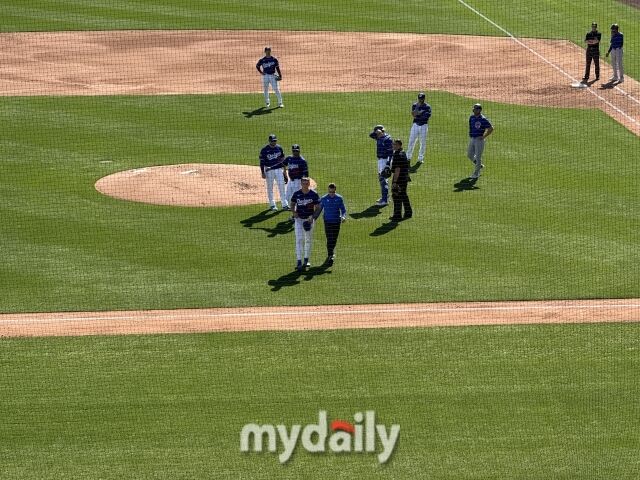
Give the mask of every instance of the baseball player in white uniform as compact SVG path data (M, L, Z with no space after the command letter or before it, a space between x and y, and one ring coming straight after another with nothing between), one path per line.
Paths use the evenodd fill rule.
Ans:
M268 139L269 143L261 149L259 156L262 178L266 180L266 185L268 201L271 210L277 211L276 203L273 194L273 183L276 182L279 192L283 210L289 210L289 204L285 192L284 153L282 147L277 144L277 135L271 134Z
M277 98L279 109L284 107L281 93L280 92L278 84L278 80L282 80L282 75L277 58L271 55L271 47L266 46L264 50L265 56L258 61L256 68L263 78L263 86L265 103L267 108L270 107L269 86L271 86Z
M418 101L412 105L411 113L413 118L413 122L411 127L407 152L406 152L408 160L411 161L416 143L420 141L420 147L418 155L418 163L423 163L425 154L428 129L428 124L431 114L431 108L429 104L425 102L426 95L421 91L418 95Z

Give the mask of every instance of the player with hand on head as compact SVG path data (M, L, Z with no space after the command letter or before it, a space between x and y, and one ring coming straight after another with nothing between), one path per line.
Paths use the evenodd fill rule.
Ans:
M287 182L286 193L287 200L290 204L292 196L295 192L301 189L301 178L309 176L308 165L304 157L300 153L300 145L294 144L292 147L292 154L286 157L284 161L285 171L285 181Z
M431 106L425 101L427 96L421 91L418 95L418 101L412 105L411 112L413 119L412 126L410 132L409 141L406 154L409 161L411 161L416 143L420 141L420 147L418 155L418 163L420 164L424 162L428 130L428 123L431 116Z
M277 211L276 203L273 196L273 183L276 182L279 191L282 208L286 210L290 207L286 197L285 192L284 159L284 152L281 146L277 144L277 135L271 134L268 139L269 143L261 149L259 156L262 177L266 182L268 202L271 210Z
M623 47L624 39L623 35L619 30L619 25L614 23L611 27L611 33L610 46L606 54L607 58L611 53L611 63L613 70L613 75L609 80L609 82L616 82L620 83L624 82L623 55Z
M314 190L310 189L310 180L307 176L301 179L301 189L294 193L291 201L294 218L294 227L296 243L296 253L297 263L296 268L299 272L310 266L309 260L312 246L312 239L314 223L314 215L319 207L320 200L319 196Z
M386 133L383 125L376 125L373 130L368 136L376 141L377 170L381 193L381 197L375 203L376 206L386 206L388 203L388 191L389 193L388 177L382 175L385 167L389 167L393 151L392 139L390 135Z
M492 133L494 129L491 123L482 113L482 106L479 104L474 104L473 108L473 112L469 119L469 133L470 139L467 150L467 156L475 166L474 170L469 179L475 181L479 178L481 170L485 167L482 163L482 155L484 150L486 138Z
M321 197L319 207L314 214L314 219L317 219L323 212L324 226L327 243L327 258L325 262L326 265L332 265L335 259L335 249L340 231L341 223L346 221L347 210L342 196L336 193L336 186L333 182L328 185L328 193Z
M277 98L279 109L284 107L281 93L277 82L282 79L282 75L279 64L278 59L271 55L271 47L267 46L264 50L264 57L261 58L256 65L256 68L263 78L263 86L265 103L267 108L270 107L269 86L271 85Z

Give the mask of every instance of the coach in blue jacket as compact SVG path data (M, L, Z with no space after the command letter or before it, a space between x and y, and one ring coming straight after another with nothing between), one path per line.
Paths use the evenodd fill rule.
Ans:
M319 207L313 215L316 220L324 211L324 226L327 243L327 258L325 262L326 265L332 265L335 259L335 249L340 231L341 223L346 220L346 207L342 196L336 193L336 186L333 182L328 185L328 193L323 196L320 200Z

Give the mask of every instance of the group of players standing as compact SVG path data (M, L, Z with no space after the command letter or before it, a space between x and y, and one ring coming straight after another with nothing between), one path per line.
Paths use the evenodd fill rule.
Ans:
M270 134L269 143L261 149L259 157L262 177L266 182L267 194L270 210L277 211L273 190L273 183L277 185L283 210L291 210L296 240L297 271L302 271L310 266L309 260L312 244L312 236L315 222L323 212L327 247L326 265L332 265L335 259L335 249L341 225L346 219L346 207L342 196L336 193L336 186L333 182L328 185L328 193L321 198L310 186L308 164L301 155L299 144L293 144L291 155L285 157L284 152L275 134ZM374 204L380 208L388 205L389 181L391 177L391 192L395 210L390 218L393 223L412 218L413 212L407 191L411 161L416 145L420 143L416 167L424 162L431 107L426 101L426 95L421 91L411 109L413 120L409 136L408 151L404 153L402 140L398 138L393 139L385 130L384 125L376 125L369 136L376 141L377 172L381 196ZM477 181L483 168L482 159L485 140L493 131L492 123L482 114L482 105L475 104L469 120L469 142L466 155L474 165L474 170L468 180L473 183ZM277 85L282 76L278 60L271 55L271 47L265 47L265 56L258 61L256 68L263 77L265 104L270 107L269 84L276 94L279 108L283 107L282 96Z

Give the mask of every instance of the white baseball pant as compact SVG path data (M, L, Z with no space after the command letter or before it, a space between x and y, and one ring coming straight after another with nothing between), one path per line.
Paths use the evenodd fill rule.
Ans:
M305 258L309 259L312 247L313 233L315 226L315 222L313 222L309 231L304 231L303 222L307 219L295 218L294 227L296 242L296 257L299 262Z
M283 104L282 97L275 75L271 74L263 74L263 86L265 103L268 107L270 105L269 88L270 84L272 86L273 90L276 95L279 107Z
M289 179L289 181L286 186L286 198L288 203L290 203L292 197L295 192L301 189L301 179L294 179L296 180Z
M611 50L611 65L613 69L613 77L620 81L624 79L623 58L623 48L617 48Z
M427 137L428 131L428 123L420 126L413 122L410 132L409 140L407 150L407 156L408 160L411 160L413 155L415 145L418 140L420 141L420 147L418 155L418 161L424 161L426 146Z
M268 202L271 207L275 207L276 205L273 194L273 184L275 180L279 191L281 203L283 208L288 207L288 203L287 198L285 194L285 188L284 177L282 168L276 168L278 169L268 170L265 173L265 177L268 201Z

